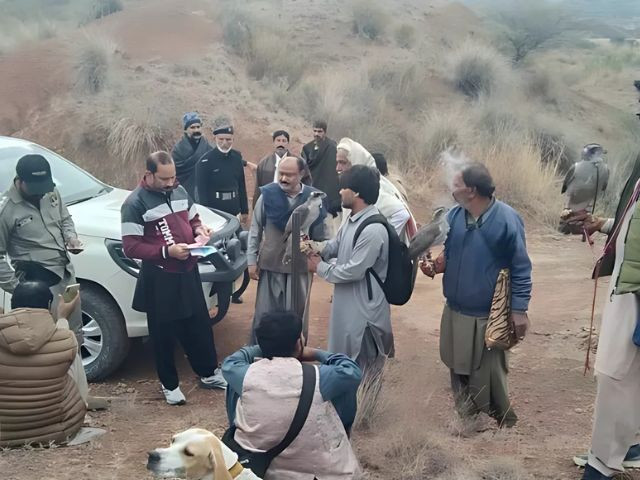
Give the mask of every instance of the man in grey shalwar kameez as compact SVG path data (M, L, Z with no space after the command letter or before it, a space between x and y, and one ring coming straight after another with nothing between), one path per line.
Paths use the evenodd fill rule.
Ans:
M350 209L350 218L341 226L336 237L327 242L320 255L311 255L308 261L310 270L327 281L335 285L329 329L329 351L348 355L365 371L374 364L380 366L386 357L394 355L394 344L390 318L390 307L380 286L375 280L370 282L372 294L370 299L367 287L367 270L372 268L383 282L387 275L389 239L385 226L378 224L370 224L363 229L354 246L354 236L358 227L366 218L380 213L374 205L378 199L380 182L378 172L366 166L359 165L342 174L340 180L342 207ZM328 261L333 258L337 259L334 263Z
M292 262L286 265L283 261L287 244L284 232L287 223L294 209L306 201L312 192L317 190L301 183L306 170L306 164L303 159L295 157L285 157L278 166L278 183L273 183L260 187L261 194L255 205L249 236L247 258L250 277L258 282L251 340L255 344L254 329L257 321L264 313L280 310L293 310L292 295L294 287L298 289L300 298L307 300L299 305L297 314L303 318L303 330L306 338L308 329L308 295L311 282L311 275L306 273L306 262L303 255L298 255L300 278L297 285L292 285ZM319 217L309 228L309 235L312 240L320 241L325 240L324 219L326 215L325 209L321 208Z

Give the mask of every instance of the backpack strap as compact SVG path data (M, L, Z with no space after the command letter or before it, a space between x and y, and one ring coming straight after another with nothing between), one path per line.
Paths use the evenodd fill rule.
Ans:
M372 224L382 224L388 232L388 223L385 217L381 214L376 214L366 218L359 226L358 226L354 235L352 247L356 245L358 239L363 230L368 226ZM367 292L369 301L373 300L373 295L371 281L371 276L373 276L381 288L385 288L383 282L373 268L368 268L365 275L367 287Z
M308 416L312 403L315 391L316 381L316 367L308 363L301 363L303 375L303 380L301 393L297 408L292 422L284 438L279 444L264 453L272 460L280 454L293 442L300 432L304 425Z

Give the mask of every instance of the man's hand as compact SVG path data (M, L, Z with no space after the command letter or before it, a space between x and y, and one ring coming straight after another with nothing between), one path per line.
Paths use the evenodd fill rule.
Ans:
M197 236L202 235L206 237L211 237L213 230L209 227L203 224L198 227L194 230L194 234Z
M517 340L521 342L524 338L529 328L530 324L527 313L525 312L512 312L511 317L514 327Z
M589 236L596 232L600 232L604 226L607 220L606 218L602 218L590 215L585 219L584 224L584 228L586 232Z
M249 217L248 213L243 213L245 214L241 214L240 219L241 224L246 227L247 226L249 221Z
M561 216L561 222L564 222L569 232L573 234L582 234L586 231L587 235L591 236L593 234L600 231L606 222L606 218L595 217L586 210L582 210L575 212L566 209Z
M309 347L305 346L302 351L298 359L301 362L312 362L316 361L316 349L314 348Z
M327 241L315 241L308 239L300 242L300 249L301 253L308 254L320 254L324 249L326 245Z
M177 244L174 244L168 247L168 253L170 257L180 260L187 260L190 256L190 252L185 243L181 243Z
M58 319L69 319L71 315L75 310L79 302L80 294L78 294L69 302L65 302L62 295L58 295L57 318Z
M249 274L250 278L256 281L258 281L260 276L260 270L258 266L256 265L250 265L249 267L248 265Z
M431 278L433 278L438 274L445 272L446 263L445 259L444 252L441 252L439 256L434 260L431 259L431 252L429 251L426 256L426 259L421 260L419 263L420 268L423 273Z
M315 254L314 254L307 256L307 263L309 272L313 273L317 273L317 268L322 259L319 255Z
M427 259L421 259L419 262L419 266L423 274L433 279L434 278L436 274L435 269L435 263L433 260Z
M78 254L82 252L84 248L84 247L81 241L76 237L68 240L66 246L68 251L73 254Z
M251 170L249 171L256 172L258 165L252 162L246 161L246 167L247 167Z

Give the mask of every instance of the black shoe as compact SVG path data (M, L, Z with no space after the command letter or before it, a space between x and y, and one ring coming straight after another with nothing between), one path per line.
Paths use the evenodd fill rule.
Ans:
M587 464L583 475L582 480L601 480L610 479L614 477L606 476L593 467L591 465Z
M231 297L233 298L231 300L233 304L243 304L243 300L242 297Z

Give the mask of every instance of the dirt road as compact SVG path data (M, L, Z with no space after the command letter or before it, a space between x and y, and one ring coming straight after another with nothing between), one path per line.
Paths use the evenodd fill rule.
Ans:
M373 479L435 478L438 472L452 463L472 465L487 460L516 459L534 479L578 479L582 473L570 463L572 454L586 450L589 444L595 383L591 376L582 376L585 349L580 348L582 327L588 325L592 284L588 278L593 256L579 240L553 235L537 235L529 241L534 267L534 297L530 311L533 327L525 343L515 349L511 357L510 383L516 411L520 418L518 426L509 432L499 431L491 424L487 430L467 437L454 428L451 397L448 388L448 373L439 360L438 345L439 318L443 304L440 283L421 276L409 305L393 309L397 356L387 372L380 416L369 430L353 433L359 457ZM123 368L107 382L93 386L93 393L113 397L110 411L89 414L89 424L105 428L108 433L92 444L71 448L4 450L0 455L0 477L7 480L56 479L108 479L151 478L145 469L146 451L166 444L173 433L192 426L199 426L221 434L226 426L223 392L201 391L181 354L180 359L182 387L189 401L185 407L168 407L162 399L155 376L148 343L135 343ZM250 287L242 306L234 306L225 320L214 328L220 359L243 344L251 321L254 287ZM319 280L314 283L310 343L314 346L325 347L331 287ZM417 456L428 459L424 465L414 465ZM606 285L604 281L600 289L600 298Z

